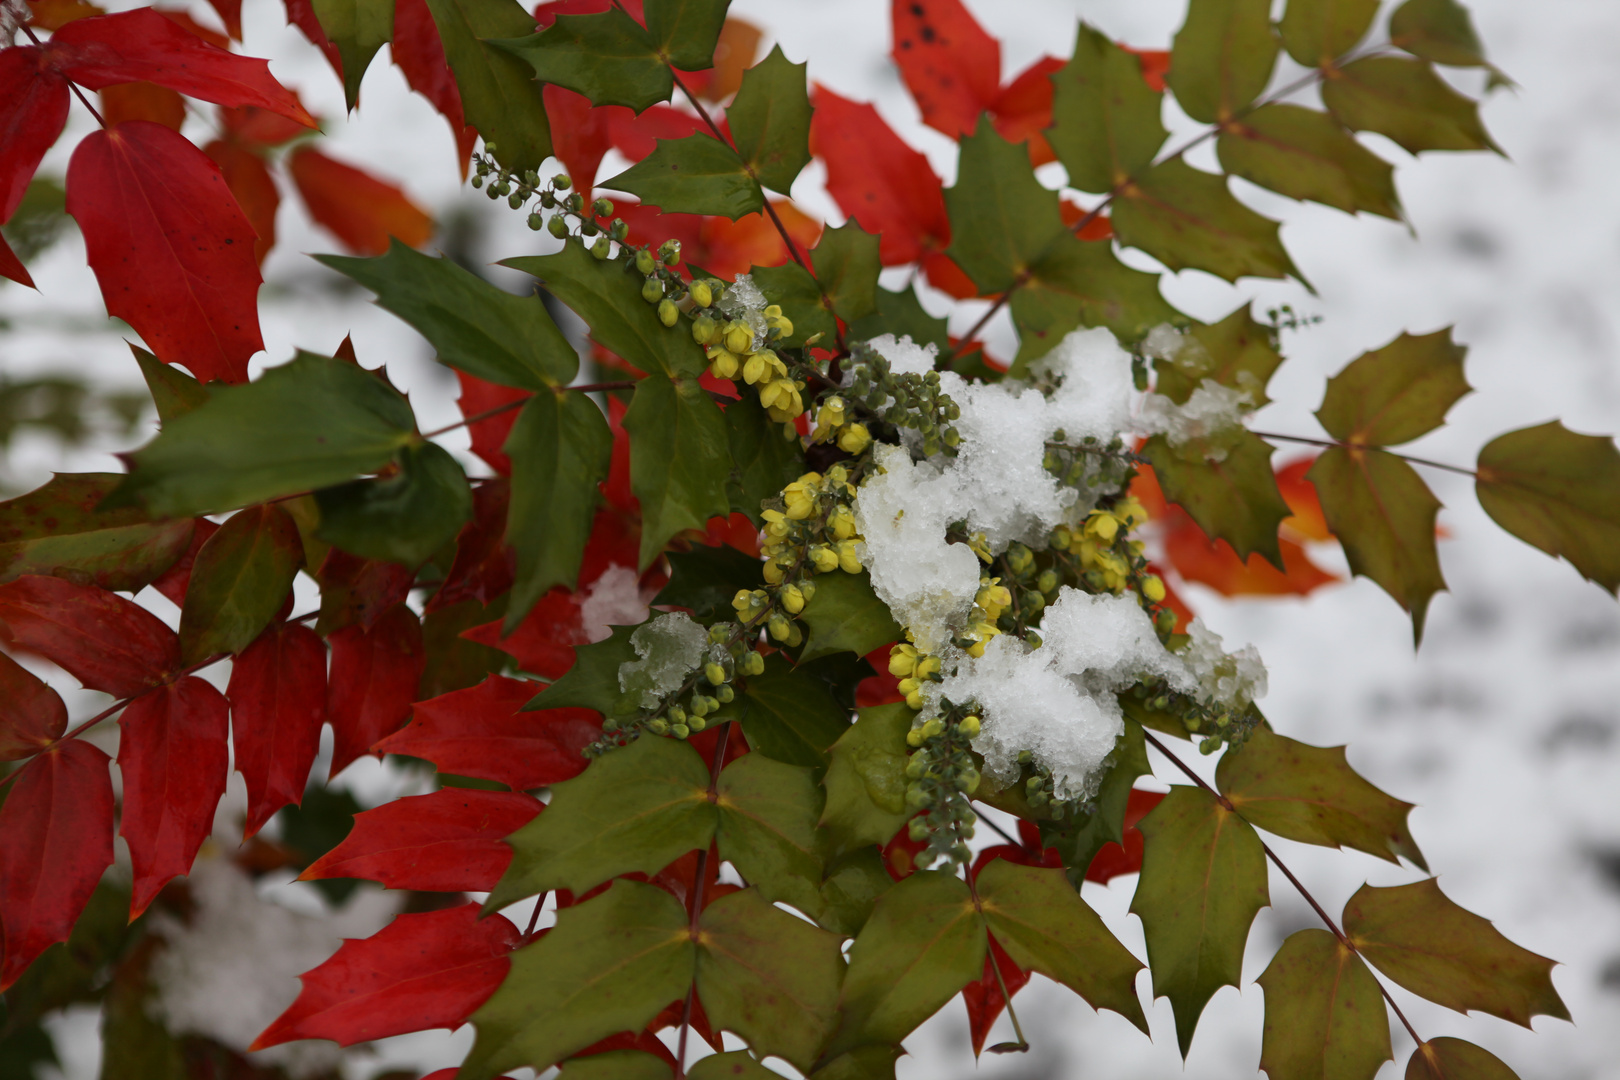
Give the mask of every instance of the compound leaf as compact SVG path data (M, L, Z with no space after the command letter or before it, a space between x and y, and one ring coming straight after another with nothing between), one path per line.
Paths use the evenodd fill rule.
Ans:
M220 653L238 654L255 640L279 611L303 562L303 550L297 527L288 513L273 502L244 509L231 517L200 547L194 563L181 614L179 630L182 663L190 665Z
M1011 311L1019 336L1019 349L1011 372L1021 375L1030 363L1048 352L1077 327L1107 326L1124 343L1138 340L1154 327L1177 317L1177 312L1159 293L1159 275L1127 267L1117 258L1109 241L1083 241L1066 232L1058 234L1029 268L1023 286L1011 295Z
M1482 45L1466 8L1454 0L1408 0L1392 13L1389 26L1390 43L1396 47L1433 62L1449 66L1472 67L1487 66Z
M643 8L649 33L665 63L686 71L708 70L713 64L730 0L653 0Z
M621 719L634 715L639 709L639 691L624 691L619 681L620 665L639 658L630 640L636 626L613 626L609 637L594 643L576 646L574 664L564 675L539 692L522 711L582 708L596 710L609 719Z
M1338 441L1354 444L1379 446L1400 445L1440 427L1450 406L1471 390L1462 371L1467 348L1452 341L1450 327L1434 333L1416 336L1404 332L1388 345L1363 354L1328 381L1323 403L1315 414L1326 430Z
M510 38L533 31L535 19L515 0L427 0L448 64L454 76L467 125L476 129L499 164L518 173L539 169L552 152L552 140L540 82L535 80L528 64L495 46L494 39Z
M767 756L788 764L819 768L827 764L829 750L849 727L848 710L839 704L825 682L789 664L778 655L767 658L765 672L748 678L740 696L747 705L740 722L751 746Z
M0 584L27 574L59 575L90 582L101 588L116 591L136 591L155 580L184 554L190 543L194 527L192 519L154 520L138 506L100 512L97 507L125 478L120 474L88 473L60 473L36 490L0 503Z
M462 526L473 516L473 497L465 472L449 451L433 442L420 442L400 448L393 459L397 470L389 475L353 481L314 492L320 516L316 537L362 558L391 561L412 567L419 566L453 541Z
M1000 137L988 116L983 116L976 131L962 140L956 185L944 191L952 229L952 241L947 253L984 293L1001 292L1013 286L1056 239L1067 231L1060 217L1058 193L1042 186L1034 175L1026 149Z
M1156 391L1182 405L1206 378L1246 393L1252 405L1257 408L1270 402L1265 391L1270 378L1283 360L1273 341L1270 328L1254 319L1251 306L1239 307L1217 323L1193 325L1179 350L1170 357L1155 359Z
M654 152L617 175L601 182L601 187L628 192L666 213L685 213L723 216L734 220L763 209L764 197L758 182L750 174L749 165L735 150L710 134L698 133L679 139L657 139Z
M1441 79L1426 61L1396 57L1367 57L1345 66L1322 84L1322 102L1340 122L1355 130L1384 134L1412 154L1428 150L1499 150L1479 119L1477 102L1457 92Z
M710 1055L693 1064L686 1074L689 1080L776 1080L777 1074L759 1063L744 1050ZM666 1066L664 1075L670 1075Z
M1325 67L1354 47L1366 34L1379 8L1379 0L1289 0L1279 28L1284 46L1292 58L1306 67Z
M311 0L311 6L327 39L336 47L339 56L347 106L352 111L357 107L361 82L371 61L381 46L392 39L394 26L394 4L389 0Z
M1068 173L1069 183L1080 190L1096 193L1110 192L1149 166L1168 134L1160 119L1162 95L1149 87L1143 77L1140 58L1117 45L1089 25L1081 23L1072 59L1053 75L1052 125L1044 134Z
M556 85L580 93L597 106L627 106L639 114L656 103L668 100L673 90L673 77L651 36L624 9L615 6L596 14L559 14L551 26L529 36L489 42L529 65L539 83Z
M730 508L727 484L732 462L729 439L722 413L695 377L668 378L652 373L640 381L622 424L630 436L630 488L640 502L642 521L639 566L644 570L658 557L669 540L686 529L703 530L711 517L728 515Z
M852 217L839 227L824 229L820 240L810 254L812 264L831 311L848 324L864 318L878 311L878 282L881 269L879 236L863 229L858 220Z
M1371 1080L1383 1062L1392 1058L1389 1024L1377 981L1360 958L1325 929L1308 928L1289 936L1258 980L1266 996L1261 1066L1272 1080Z
M1173 270L1201 269L1232 282L1243 276L1280 278L1291 275L1304 281L1278 238L1278 223L1249 209L1231 194L1224 177L1199 171L1177 158L1158 163L1124 185L1112 207L1111 221L1121 243L1141 249Z
M1293 513L1279 491L1270 463L1272 447L1250 432L1242 431L1220 461L1205 457L1195 446L1178 451L1162 435L1149 439L1140 452L1153 467L1167 499L1182 506L1209 537L1226 540L1242 560L1257 551L1279 569L1283 568L1277 537L1279 524Z
M1224 125L1216 144L1221 166L1232 174L1290 198L1314 201L1351 213L1364 211L1401 221L1402 213L1393 180L1393 167L1364 146L1327 114L1295 104L1268 104Z
M667 555L671 568L670 580L652 601L657 607L672 606L690 609L699 620L707 624L734 616L731 600L740 588L754 588L763 586L760 560L728 545L699 545L686 552L670 551Z
M1268 83L1280 46L1270 23L1270 0L1195 0L1189 6L1185 23L1175 36L1166 80L1184 112L1202 123L1224 123L1255 100Z
M824 800L811 769L779 763L759 752L744 755L722 770L717 787L718 824L716 835L721 857L735 865L739 873L768 901L788 903L813 916L821 910L822 862L817 850L816 828Z
M1406 1069L1405 1080L1518 1080L1517 1074L1488 1051L1463 1040L1451 1037L1439 1037L1420 1044L1414 1051Z

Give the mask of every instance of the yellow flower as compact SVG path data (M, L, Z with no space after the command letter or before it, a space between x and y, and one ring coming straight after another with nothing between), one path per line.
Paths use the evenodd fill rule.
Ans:
M807 485L802 479L787 486L783 491L783 497L786 508L786 516L793 520L804 520L812 515L816 506L816 493L812 485Z
M727 348L736 353L747 353L752 351L753 335L751 328L745 323L738 321L732 321L726 325L724 333L724 342Z
M840 448L851 454L860 454L873 442L872 437L869 431L862 423L851 423L844 427L840 433L837 441Z
M740 367L739 358L733 353L721 346L711 346L705 351L710 361L710 372L718 378L733 379L737 376Z
M817 571L824 573L838 569L839 565L838 555L832 547L823 544L812 547L809 552L809 558Z
M780 599L782 606L791 614L799 614L805 606L805 599L798 586L790 584L781 588Z
M1111 543L1117 534L1120 526L1119 520L1108 512L1099 510L1093 513L1086 522L1086 532L1106 543Z
M1142 595L1153 603L1160 603L1165 599L1166 589L1163 580L1155 575L1149 575L1143 579L1141 589Z
M919 653L915 646L908 644L903 643L895 645L892 649L889 662L889 673L898 678L911 676L915 669Z
M840 569L848 573L857 574L862 571L861 561L857 553L857 542L853 540L843 540L837 546Z
M856 531L855 516L849 507L841 505L835 508L829 516L828 526L835 540L847 540L854 536Z

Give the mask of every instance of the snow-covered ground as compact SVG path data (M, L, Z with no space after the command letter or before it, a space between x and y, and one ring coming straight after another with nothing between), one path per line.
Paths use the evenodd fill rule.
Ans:
M1412 828L1448 894L1527 947L1564 962L1553 977L1576 1022L1537 1021L1535 1034L1489 1018L1468 1018L1404 997L1419 1032L1474 1038L1527 1076L1620 1077L1620 608L1598 588L1494 528L1458 476L1427 475L1446 505L1442 556L1451 591L1434 602L1422 651L1414 656L1406 616L1368 581L1326 588L1308 600L1228 602L1193 589L1195 607L1232 646L1254 641L1271 669L1266 711L1281 732L1319 744L1350 743L1350 761L1384 789L1420 804ZM1491 97L1484 118L1507 156L1434 154L1415 161L1377 136L1368 141L1400 164L1397 182L1413 228L1291 202L1239 184L1241 198L1286 222L1282 236L1317 295L1291 283L1244 281L1236 289L1198 272L1167 281L1166 292L1183 310L1211 319L1252 298L1324 317L1286 340L1289 356L1256 427L1311 436L1324 377L1405 329L1423 333L1455 323L1476 392L1455 406L1449 426L1412 446L1414 454L1465 465L1493 434L1559 417L1578 432L1620 431L1620 209L1612 194L1620 153L1620 9L1612 0L1480 0L1471 7L1492 56L1521 88ZM1017 999L1035 1048L1027 1057L971 1059L961 1006L950 1006L913 1039L904 1077L1256 1077L1263 996L1252 983L1214 997L1183 1067L1167 1002L1152 1009L1152 1043L1112 1013L1098 1016L1065 992L1039 979ZM324 61L281 21L279 4L247 4L247 52L273 58L274 70L327 120L332 154L391 173L446 226L439 244L467 246L489 260L537 249L521 221L459 185L448 127L380 55L364 85L362 112L344 121L341 92ZM428 427L456 419L453 381L413 332L301 254L335 249L289 198L261 300L268 363L282 363L296 346L330 351L349 332L363 362L387 362ZM737 0L732 10L762 26L820 81L850 97L870 100L950 178L951 144L921 125L888 60L887 5L879 0ZM87 371L138 390L138 372L103 312L75 235L32 267L41 292L0 287L0 366L13 377L59 370ZM1136 47L1164 47L1180 16L1179 0L969 2L1001 41L1008 76L1044 53L1067 54L1077 17ZM1417 875L1367 857L1279 842L1280 853L1333 911L1365 880L1386 886ZM100 454L64 455L52 440L28 436L15 443L3 475L32 487L51 469L111 468ZM1313 918L1280 877L1252 935L1251 980L1281 939ZM368 1076L384 1062L454 1063L469 1042L467 1032L389 1040L353 1073ZM94 1016L80 1011L57 1026L67 1079L96 1075ZM1143 952L1126 879L1084 893L1128 945ZM795 191L807 209L836 220L812 166ZM58 176L88 118L76 108L69 135L46 161ZM1401 1032L1382 1080L1400 1076L1410 1044ZM359 766L356 780L380 794L398 781ZM94 710L96 694L69 695L77 716ZM1010 355L1011 329L1002 324L991 337ZM1463 72L1457 84L1477 91L1480 77ZM977 313L964 307L953 324L964 329ZM1193 130L1186 118L1166 117L1177 132Z

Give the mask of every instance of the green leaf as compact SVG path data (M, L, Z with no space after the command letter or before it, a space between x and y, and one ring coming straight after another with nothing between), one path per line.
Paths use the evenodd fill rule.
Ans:
M1433 878L1406 885L1384 888L1365 885L1347 902L1343 917L1344 931L1364 958L1390 979L1413 993L1459 1012L1477 1010L1530 1028L1530 1018L1539 1014L1567 1020L1571 1017L1549 978L1555 962L1515 945L1494 928L1489 921L1456 905L1443 894Z
M710 134L698 133L679 139L657 139L654 152L621 173L601 182L600 186L636 195L642 202L666 212L724 216L733 220L762 210L765 199L757 181L750 176L747 163L733 149Z
M1474 28L1468 10L1454 0L1407 0L1391 14L1389 29L1391 45L1427 60L1449 66L1470 67L1489 66L1484 56L1483 46Z
M821 891L822 907L816 919L824 928L846 936L856 935L869 918L877 899L892 887L893 882L880 851L875 845L866 845L844 855L828 865Z
M1036 971L1070 988L1096 1009L1109 1008L1126 1017L1146 1034L1149 1030L1135 988L1136 975L1144 966L1113 936L1093 909L1083 901L1060 869L1024 866L1000 858L987 864L976 880L986 925L1011 958L1023 969Z
M941 355L948 355L951 349L946 318L931 316L918 299L914 285L895 292L879 287L875 294L876 312L856 319L850 326L851 340L866 340L887 333L899 336L908 336L919 345L935 344Z
M651 602L658 607L676 606L690 609L698 620L706 624L735 616L731 601L738 589L752 589L763 585L762 562L728 545L696 545L688 552L671 551L666 554L671 566L671 579Z
M424 667L417 696L418 700L425 700L482 683L489 674L503 672L511 658L504 652L460 636L470 628L490 622L503 616L507 597L501 596L486 605L473 598L426 611L422 619Z
M1269 903L1265 858L1259 837L1243 819L1223 808L1214 795L1200 788L1177 786L1138 825L1146 841L1141 876L1130 910L1142 920L1156 998L1168 995L1174 1011L1179 1044L1185 1058L1200 1014L1209 999L1220 987L1238 985L1246 940L1255 914Z
M838 228L826 228L810 256L817 278L834 313L848 324L878 312L877 291L881 267L878 235L867 232L853 216Z
M1042 186L1036 178L1025 145L1009 143L996 132L988 115L983 115L975 132L961 140L957 182L944 192L953 237L947 253L984 293L1001 292L1013 287L1066 229L1060 217L1058 193Z
M1332 847L1348 847L1397 863L1402 855L1424 870L1428 868L1410 832L1406 819L1414 805L1389 796L1357 774L1347 763L1344 746L1324 748L1310 746L1276 734L1264 725L1256 728L1247 741L1223 755L1216 772L1217 787L1245 820L1260 828L1292 840Z
M742 1037L759 1056L779 1056L804 1072L809 1070L837 1020L839 992L845 968L839 938L773 906L751 888L720 897L704 909L699 925L696 985L706 1015L716 1028L732 1031Z
M908 781L904 770L909 753L905 739L915 714L903 702L860 710L856 722L833 744L824 785L827 795L821 825L829 831L835 850L848 851L867 844L886 844L911 816L905 797Z
M749 274L770 302L780 305L794 326L794 333L779 343L788 346L802 346L808 338L818 333L829 339L835 335L836 325L833 316L824 303L821 290L816 281L806 269L795 262L790 261L774 267L753 267Z
M723 412L733 468L727 484L731 510L745 514L757 524L761 521L761 503L776 495L802 472L804 463L796 433L785 439L786 426L773 422L754 394L746 394L740 399L729 403ZM730 598L744 584L740 581L725 598L728 611ZM748 580L759 576L757 567Z
M1479 455L1476 491L1481 504L1498 526L1551 555L1569 560L1581 574L1613 593L1620 589L1620 457L1611 438L1576 434L1556 421L1504 434L1485 446Z
M1191 444L1180 451L1171 447L1164 436L1151 437L1140 452L1151 464L1167 499L1182 506L1209 537L1227 540L1242 561L1257 550L1276 567L1283 569L1277 538L1279 523L1293 513L1280 493L1270 463L1272 448L1258 437L1244 430L1219 462L1205 457Z
M138 591L168 569L189 547L194 527L192 519L153 520L138 505L100 512L96 508L125 478L120 474L86 473L58 473L51 481L27 494L0 503L0 584L27 574L56 575L117 591Z
M1271 0L1195 0L1189 6L1185 23L1175 36L1167 80L1180 106L1190 117L1204 123L1224 123L1253 102L1268 84L1280 47L1270 21Z
M178 368L162 361L146 350L132 344L130 346L154 401L160 422L164 424L206 403L211 393L195 378Z
M523 897L564 887L578 895L611 878L632 871L653 874L690 850L707 847L716 826L714 805L708 801L709 770L696 750L681 741L646 735L627 747L599 756L577 777L554 785L548 809L509 837L513 860L485 906L492 912Z
M588 323L594 341L646 373L699 375L708 365L703 351L684 330L666 328L659 322L655 308L640 297L641 278L628 263L620 260L596 260L580 243L568 242L556 254L506 259L500 264L528 273L544 282L548 290Z
M1326 113L1292 104L1269 104L1223 126L1216 146L1222 169L1290 198L1319 202L1349 213L1363 211L1402 221L1402 213L1393 180L1393 167L1360 143Z
M381 46L392 39L394 27L394 4L389 0L312 0L312 7L321 28L338 50L347 106L350 112L357 107L361 82L372 59Z
M1349 52L1366 34L1379 8L1379 0L1289 0L1279 27L1284 46L1292 58L1306 67L1327 67L1337 58Z
M1405 1080L1520 1080L1511 1069L1486 1050L1460 1039L1449 1037L1439 1037L1420 1044L1414 1051L1405 1073Z
M511 970L498 990L472 1015L478 1038L462 1067L462 1076L485 1078L528 1065L539 1071L614 1033L643 1030L668 1003L685 995L691 982L697 947L688 933L688 913L669 893L651 885L620 879L605 894L559 912L556 926L540 939L513 954Z
M686 71L699 71L711 68L721 30L725 22L730 0L650 0L643 7L648 30L663 59L673 66Z
M751 747L783 763L818 768L827 764L829 750L849 728L849 715L821 681L776 655L767 658L765 672L747 679L740 697L748 706L740 722Z
M8 1022L1 1029L5 1032L0 1037L0 1080L41 1080L48 1075L60 1075L60 1063L51 1035L37 1023L25 1025Z
M778 43L768 56L743 74L740 88L726 114L733 140L748 174L766 188L787 196L795 179L810 160L809 137L812 110L807 93L806 63L795 64L787 60Z
M722 771L717 787L717 838L721 857L735 865L740 875L768 901L788 903L814 917L821 909L822 862L817 850L816 830L824 799L810 769L783 764L760 753L750 753L734 761Z
M1110 241L1082 241L1066 232L1058 235L1028 271L1023 286L1012 294L1011 309L1020 344L1012 369L1015 376L1025 373L1029 363L1049 352L1066 334L1079 327L1106 326L1123 342L1137 341L1155 326L1176 318L1178 312L1159 294L1159 275L1127 267L1117 259Z
M1053 822L1041 822L1043 845L1058 848L1071 885L1078 890L1086 872L1098 852L1109 843L1123 844L1124 819L1130 793L1136 777L1152 773L1141 726L1128 718L1113 753L1114 760L1100 782L1097 792L1090 801L1097 807L1089 814Z
M1256 409L1270 402L1265 390L1269 380L1283 359L1273 343L1271 329L1253 318L1251 304L1237 309L1215 324L1194 324L1180 350L1170 359L1155 359L1156 392L1168 397L1177 404L1184 404L1205 379L1246 392Z
M1413 617L1414 643L1420 642L1427 607L1434 593L1446 589L1435 540L1435 520L1441 505L1410 464L1391 454L1374 449L1333 447L1319 457L1305 476L1317 490L1328 526L1342 544L1352 573L1373 579Z
M757 1062L745 1051L734 1051L726 1053L714 1054L699 1060L686 1071L687 1080L777 1080L779 1075Z
M686 529L704 530L710 517L729 515L730 503L725 486L732 467L729 440L722 413L695 377L682 377L675 381L654 373L639 381L622 425L630 436L631 489L640 502L642 517L639 569L645 570L659 556L670 539Z
M532 33L535 19L515 0L428 0L428 5L456 81L468 126L475 127L500 165L519 173L539 169L553 150L541 83L534 80L528 64L495 46L494 40Z
M1371 1080L1382 1064L1392 1058L1389 1023L1376 979L1358 956L1325 929L1309 928L1290 935L1258 980L1266 996L1261 1067L1272 1080Z
M895 1063L904 1052L900 1046L871 1045L858 1048L832 1058L822 1067L811 1074L811 1080L896 1080Z
M1069 183L1083 192L1108 193L1151 164L1168 134L1161 121L1162 95L1146 85L1138 57L1118 46L1088 24L1081 23L1072 60L1053 75L1052 126L1044 134L1068 173Z
M880 898L870 919L853 942L842 997L842 1022L824 1054L829 1058L863 1045L897 1043L942 1007L968 983L982 975L987 945L983 924L966 884L951 873L923 870L904 878Z
M1328 381L1323 403L1315 415L1334 439L1355 445L1389 446L1411 441L1441 426L1450 407L1471 390L1462 371L1467 348L1452 341L1450 328L1417 337L1404 332L1387 346L1363 354Z
M398 470L392 475L353 481L314 492L321 518L316 537L361 557L397 562L410 567L420 566L454 539L461 526L473 516L472 493L464 471L449 452L433 442L419 442L400 449L393 460Z
M815 594L800 616L809 632L800 661L806 661L841 651L850 651L863 656L882 646L899 640L904 632L881 599L873 591L867 573L854 574L840 573L821 575L816 580Z
M256 639L280 609L303 562L303 551L296 526L289 515L276 504L264 504L239 511L224 523L199 549L194 563L179 626L182 662L189 666L220 653L238 654Z
M600 497L599 484L607 478L611 463L613 436L599 406L584 394L543 392L533 396L520 412L502 449L511 460L511 499L505 537L515 552L515 577L504 625L505 632L512 632L541 597L555 585L575 586Z
M673 1075L671 1067L659 1057L648 1052L633 1050L611 1050L606 1052L570 1058L562 1063L560 1080L670 1080Z
M1342 123L1355 130L1382 133L1413 154L1426 150L1499 150L1478 117L1478 103L1454 90L1424 61L1394 57L1370 57L1349 64L1323 83L1321 92L1324 105Z
M1200 269L1232 282L1243 276L1281 278L1289 275L1304 280L1280 242L1277 223L1248 208L1232 195L1223 176L1200 172L1176 157L1156 165L1123 187L1112 206L1112 224L1121 243L1146 251L1173 271Z
M348 362L301 352L292 363L269 369L254 383L215 388L208 403L167 423L155 440L134 454L132 474L100 505L108 509L143 504L153 516L192 516L223 511L337 483L383 468L414 436L414 417L405 398L380 378Z
M428 257L393 239L388 254L369 259L317 254L315 259L377 293L377 303L417 329L434 347L441 362L475 376L502 385L534 390L569 383L578 371L578 355L550 317L538 295L516 296L499 289L446 258Z
M623 691L619 681L619 672L621 664L639 659L630 639L637 626L611 626L611 636L596 643L575 646L575 662L563 676L546 687L524 707L524 712L562 708L589 708L602 713L608 719L621 719L635 715L639 710L639 691Z
M558 15L551 27L526 36L488 42L527 64L540 83L555 84L583 95L597 106L624 105L638 113L671 97L674 79L648 32L620 7L612 7L594 15Z

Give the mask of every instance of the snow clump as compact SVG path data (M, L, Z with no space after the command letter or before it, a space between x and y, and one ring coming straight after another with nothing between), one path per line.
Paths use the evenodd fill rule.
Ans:
M580 635L585 643L595 643L611 637L613 625L638 625L647 619L652 592L642 590L639 576L633 568L613 563L582 591L579 606Z
M1193 441L1217 440L1241 427L1242 417L1254 406L1248 393L1205 377L1183 404L1178 405L1169 397L1153 392L1146 396L1136 426L1143 434L1164 434L1172 447L1178 449ZM1216 445L1205 448L1205 456L1214 461L1223 461L1228 453L1225 447Z
M764 311L768 301L749 274L738 277L731 285L727 286L717 305L721 313L731 319L743 321L753 332L751 351L758 351L765 343L768 326Z
M1186 629L1191 642L1180 656L1197 685L1199 695L1205 704L1229 708L1241 708L1264 696L1268 687L1267 672L1256 648L1251 644L1231 655L1222 650L1222 638L1205 627L1200 618L1195 618Z
M645 709L655 709L669 695L680 689L686 679L702 662L708 643L707 630L682 611L664 614L638 628L629 639L640 659L622 663L619 668L619 685L624 693L639 693L639 705Z

